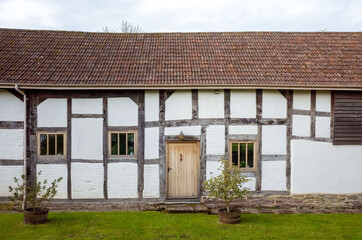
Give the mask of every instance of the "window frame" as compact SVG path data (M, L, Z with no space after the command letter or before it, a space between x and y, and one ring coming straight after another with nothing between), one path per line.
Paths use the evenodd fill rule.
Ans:
M138 140L138 131L136 130L123 131L111 130L113 131L108 131L108 139L107 137L108 143L108 158L118 159L121 158L137 158ZM111 139L111 135L113 134L116 133L118 137L118 151L119 149L119 134L125 133L126 134L126 139L128 139L128 134L131 133L135 134L134 135L134 155L113 155L111 154L112 148ZM128 153L128 140L126 142L126 153Z
M66 159L67 157L67 132L65 131L37 131L37 154L38 158L43 158L50 159L48 158L62 159ZM63 155L56 155L58 154L52 155L41 155L41 149L40 136L42 135L57 135L59 134L63 134ZM47 136L47 153L49 153L49 137ZM57 152L57 137L55 137L55 152Z
M257 165L257 157L258 159L257 152L258 154L257 147L257 141L255 140L230 140L229 143L229 161L230 167L232 164L232 144L237 143L239 144L244 143L248 144L249 143L253 143L254 145L254 167L252 168L243 168L239 167L239 171L246 172L253 172L257 171L258 166ZM240 147L238 147L238 161L240 165L240 157L239 150L240 152ZM247 154L246 155L246 164L248 163ZM247 145L246 148L247 150Z

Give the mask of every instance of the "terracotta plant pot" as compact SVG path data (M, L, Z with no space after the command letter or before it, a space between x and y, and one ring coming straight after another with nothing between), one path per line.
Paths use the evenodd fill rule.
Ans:
M49 210L45 208L36 208L34 213L32 208L27 208L29 209L24 210L23 215L24 213L24 224L42 224L47 222L48 220L48 214Z
M240 218L241 214L240 210L232 210L229 212L228 213L226 209L220 209L218 213L219 217L219 222L226 224L235 224L240 223Z

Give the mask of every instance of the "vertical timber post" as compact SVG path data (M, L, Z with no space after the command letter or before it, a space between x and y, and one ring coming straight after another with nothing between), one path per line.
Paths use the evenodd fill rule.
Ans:
M107 150L108 142L108 136L107 138L108 132L108 106L107 97L103 97L103 156L104 176L104 184L103 188L104 198L106 201L108 198L108 154Z
M256 92L256 111L257 125L258 123L257 130L257 163L256 182L256 190L259 191L261 190L261 186L262 176L261 177L262 171L262 126L260 121L262 117L262 93L263 93L262 89L257 89Z
M166 167L165 146L165 109L166 93L164 90L160 90L159 93L159 119L160 123L159 128L159 171L160 177L159 182L160 186L159 190L160 194L160 198L166 198Z
M138 146L137 150L138 168L138 197L140 200L143 199L144 181L144 159L145 137L145 91L141 90L137 92L138 108Z
M71 98L67 98L67 196L69 200L72 199L72 194L71 175L71 150L72 152L71 144L72 136L71 138L72 126L72 120L71 116L72 108L72 100Z

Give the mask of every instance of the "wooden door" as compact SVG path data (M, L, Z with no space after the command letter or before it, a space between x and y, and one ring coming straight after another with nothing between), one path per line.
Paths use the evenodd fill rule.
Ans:
M187 143L184 142L180 143L167 143L167 150L167 182L168 198L197 198L199 189L199 174L200 156L199 143L197 142Z

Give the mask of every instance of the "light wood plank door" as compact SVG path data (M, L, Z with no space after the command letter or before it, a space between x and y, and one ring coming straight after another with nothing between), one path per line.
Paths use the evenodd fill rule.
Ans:
M197 198L199 189L199 175L200 157L200 153L199 142L194 142L192 143L168 143L167 146L167 180L168 198Z

